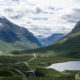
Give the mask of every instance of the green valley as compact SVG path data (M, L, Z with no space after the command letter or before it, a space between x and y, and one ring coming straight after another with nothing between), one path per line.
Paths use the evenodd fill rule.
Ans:
M70 33L54 44L50 45L51 46L42 47L40 43L34 35L24 28L18 26L10 22L7 23L5 18L3 18L2 20L1 18L3 25L4 23L4 27L0 27L0 51L1 49L0 56L0 80L74 80L77 73L80 74L80 71L78 70L71 70L58 71L57 69L47 68L52 65L51 64L64 62L75 61L80 61L80 24L76 25L74 29L73 29L71 33ZM6 23L8 25L5 27ZM36 48L38 49L35 49Z
M20 54L22 55L17 55L9 56L11 55L5 56L0 56L0 80L14 80L12 79L19 80L25 80L23 79L28 80L55 80L53 79L60 80L65 80L63 79L68 80L73 80L75 76L75 74L78 72L72 73L74 72L65 72L65 75L64 72L59 72L53 69L47 69L47 67L54 63L56 63L68 61L79 61L80 59L70 58L60 57L56 57L49 55L45 54L47 55L43 54L45 55L36 54L37 57L33 60L29 62L28 62L32 57L33 59L33 54ZM34 76L33 73L31 78L30 75L29 71L30 71L32 70L36 70L35 73L35 74ZM24 63L25 61L26 63ZM27 65L25 64L27 63Z

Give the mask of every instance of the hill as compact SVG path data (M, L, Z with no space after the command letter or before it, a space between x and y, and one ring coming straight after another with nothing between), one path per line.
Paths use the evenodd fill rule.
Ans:
M47 47L47 49L55 52L55 55L60 56L71 57L75 57L80 58L80 22L78 22L71 32L72 33L70 33L61 40L54 45Z
M25 28L19 26L11 22L7 19L5 17L1 17L0 15L0 49L1 51L8 50L13 50L22 49L23 50L24 49L29 50L27 49L32 49L41 47L41 44L40 43L34 35Z

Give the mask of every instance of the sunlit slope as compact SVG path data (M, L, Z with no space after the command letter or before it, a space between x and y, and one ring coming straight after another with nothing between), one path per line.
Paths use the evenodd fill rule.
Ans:
M54 45L47 47L48 50L56 52L55 53L55 55L59 56L72 57L80 57L80 33L79 32L77 33L71 33L66 36L60 41Z

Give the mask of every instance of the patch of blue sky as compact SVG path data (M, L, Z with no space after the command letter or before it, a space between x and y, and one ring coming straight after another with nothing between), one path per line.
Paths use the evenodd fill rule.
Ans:
M37 17L39 18L31 18L34 20L44 20L45 21L49 19L47 18L43 18Z

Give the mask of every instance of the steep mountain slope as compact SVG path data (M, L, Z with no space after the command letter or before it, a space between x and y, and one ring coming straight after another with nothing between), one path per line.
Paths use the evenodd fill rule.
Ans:
M1 17L0 15L0 50L8 50L23 49L29 49L38 48L42 45L40 43L34 35L26 29L17 25L16 25L12 23L4 17Z
M54 45L47 47L47 49L52 51L52 49L55 53L55 55L69 57L76 57L80 58L80 22L78 22L71 32L72 33L70 33L57 43Z
M75 32L80 32L80 20L73 29L72 32L72 33Z
M51 36L44 38L39 38L39 40L45 48L46 45L47 46L51 45L55 43L63 37L64 37L64 34L60 33L55 33L57 34L52 34Z

